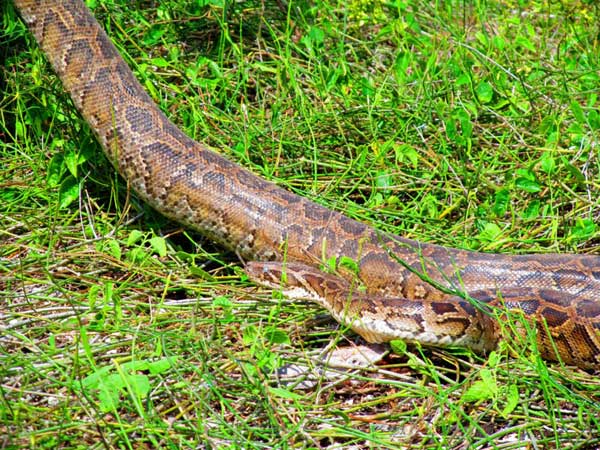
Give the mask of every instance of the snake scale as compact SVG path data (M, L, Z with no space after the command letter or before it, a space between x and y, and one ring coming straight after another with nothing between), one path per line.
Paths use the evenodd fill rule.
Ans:
M480 253L422 243L387 234L289 192L254 175L185 135L164 115L145 92L87 7L80 0L14 0L15 4L71 96L78 110L89 124L111 162L139 197L167 216L199 232L250 262L246 267L251 278L269 286L280 286L292 296L303 296L324 305L337 320L347 324L369 341L388 341L394 337L434 345L465 345L479 352L494 348L503 335L496 305L521 312L524 319L535 325L539 350L544 358L588 368L600 368L600 257L591 255L505 255ZM331 275L318 270L322 261L349 259L356 263L356 274ZM479 300L482 308L464 296L460 292ZM364 289L352 289L356 277Z

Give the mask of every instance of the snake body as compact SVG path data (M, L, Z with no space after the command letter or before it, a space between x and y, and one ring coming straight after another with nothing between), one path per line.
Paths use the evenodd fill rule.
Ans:
M591 255L505 255L480 253L427 244L384 233L280 188L233 163L185 135L159 109L144 90L86 6L80 0L14 0L15 4L71 96L80 113L89 124L110 160L138 196L165 215L199 232L248 261L276 261L250 267L251 276L268 284L274 284L273 275L281 272L283 259L287 262L289 289L301 288L330 310L336 318L353 326L370 341L384 341L396 336L437 345L462 344L479 351L493 348L500 337L496 320L457 295L457 291L478 299L486 306L500 300L512 309L517 309L538 328L538 344L544 357L586 367L600 367L600 257ZM354 294L347 289L353 274L345 279L318 271L321 261L341 260L343 256L356 262L356 276L367 291Z

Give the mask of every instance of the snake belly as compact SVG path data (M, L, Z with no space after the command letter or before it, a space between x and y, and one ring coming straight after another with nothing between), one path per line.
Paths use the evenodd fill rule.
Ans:
M201 233L246 260L265 261L288 261L318 268L320 261L348 258L356 262L358 278L373 298L394 297L394 302L368 303L376 314L392 317L409 301L426 302L444 305L427 311L428 319L435 321L445 309L457 309L464 321L474 323L479 319L466 304L457 301L456 290L488 303L506 291L513 302L510 306L522 312L525 318L536 324L540 350L547 359L593 368L600 367L600 257L593 255L504 255L473 252L414 241L380 231L280 188L256 176L188 137L174 125L149 97L86 6L79 0L13 0L16 6L84 118L88 123L111 162L138 196L166 216ZM498 335L481 337L485 342L470 347L493 347ZM370 340L378 340L378 333L374 331ZM521 299L516 292L528 294Z

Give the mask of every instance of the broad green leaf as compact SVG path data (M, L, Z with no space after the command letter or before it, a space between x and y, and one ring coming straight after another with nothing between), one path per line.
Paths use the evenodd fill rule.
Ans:
M129 234L127 241L127 246L131 246L137 243L144 235L145 234L138 230L132 230Z
M137 263L138 264L144 262L149 256L148 252L143 248L136 247L126 252L126 259L135 264Z
M412 146L408 144L403 144L394 146L395 155L398 163L403 163L407 158L415 169L418 167L419 155L416 149Z
M480 82L476 88L476 93L478 98L481 103L489 103L493 98L494 92L493 88L489 83L485 82Z
M337 258L335 256L329 257L326 262L326 264L327 268L331 271L336 271L337 269Z
M172 367L174 366L178 359L175 355L174 357L163 358L149 363L148 366L150 373L154 375L166 372Z
M71 175L75 178L77 178L78 170L78 155L76 151L72 147L68 147L64 152L64 162Z
M147 32L143 40L144 44L149 45L154 45L158 44L163 36L167 30L164 26L158 25L153 25Z
M138 398L146 398L151 388L150 381L147 375L141 374L129 374L124 377L128 383L129 387Z
M402 355L406 354L407 348L407 344L405 341L401 340L393 340L391 341L390 342L390 346L393 353L397 355Z
M119 243L116 239L109 238L100 243L99 241L97 248L101 251L108 254L114 258L120 260L122 255L122 251Z
M163 237L157 236L150 238L150 244L155 253L162 257L166 256L167 252L167 248L166 241Z
M52 157L48 166L48 170L46 179L49 186L53 188L59 186L61 180L64 172L64 158L61 152Z
M585 177L579 168L570 163L568 159L562 156L561 160L563 164L574 178L577 183L585 183L586 180Z
M531 202L522 213L521 216L525 219L531 219L539 217L540 209L541 204L539 200L536 199Z
M371 78L364 76L360 78L360 85L362 94L366 97L370 97L374 95L376 92L376 90L371 79Z
M488 369L483 369L480 371L480 375L482 379L482 381L486 383L487 385L492 386L493 386L495 390L497 387L495 383L494 378L491 371Z
M458 138L458 135L456 125L453 119L449 119L444 121L446 134L448 138L450 141L457 142Z
M283 388L273 387L269 387L269 392L275 396L282 398L293 400L301 400L305 397L302 395Z
M91 310L95 309L97 299L98 299L100 292L101 288L99 285L95 284L95 285L91 286L88 292L88 305Z
M61 184L59 190L59 208L64 209L79 198L80 188L80 183L70 174Z
M123 371L128 372L132 372L148 370L149 366L148 362L144 360L134 360L121 364L120 366Z
M510 193L508 189L499 189L495 194L494 204L492 210L497 217L503 217L507 212L510 201Z
M270 327L265 331L265 335L268 341L274 344L292 344L288 334L284 331L280 329L274 327Z
M212 306L217 307L230 308L233 306L233 302L228 298L224 296L218 296L212 299Z
M462 395L462 400L468 403L494 398L498 392L498 386L490 370L488 369L481 369L480 374L481 380L474 382Z
M518 35L515 40L515 43L524 47L533 53L537 53L536 47L528 38L523 35Z
M99 385L98 390L99 388L98 397L100 410L104 413L116 410L119 404L119 400L120 394L119 390L114 386L108 383L103 383Z
M493 44L497 49L502 50L506 47L506 43L502 37L498 36L494 36L492 39Z
M483 46L487 47L489 44L489 39L487 35L479 31L475 33L475 36L478 42Z
M215 281L215 277L205 270L204 269L193 264L189 264L188 266L190 273L191 274L196 277L206 281ZM178 252L178 255L182 253Z
M470 84L471 80L471 78L469 74L465 72L457 78L455 82L455 86L467 85Z
M595 234L597 227L595 223L592 219L577 219L575 226L571 228L571 232L569 238L578 240L582 240L587 239L591 237Z
M485 382L480 380L473 383L463 394L461 398L464 402L471 403L489 399L493 398L494 392Z
M319 46L324 43L325 38L325 34L322 29L312 26L309 31L308 35L310 39L315 46Z
M468 113L464 110L458 110L456 114L457 117L461 126L461 133L462 137L467 138L471 138L472 136L473 125L472 124L471 118Z
M393 184L393 179L389 172L390 171L380 170L377 174L375 178L375 183L378 188L388 188L392 186Z
M487 242L494 242L501 236L502 232L501 228L496 224L488 221L485 225L483 230L479 233L479 237L482 241Z
M253 325L248 325L250 326L245 327L242 333L242 340L244 344L245 345L249 345L254 344L257 339L259 333L257 327Z
M506 389L505 395L505 399L506 403L504 407L501 412L501 415L506 418L511 413L515 410L519 403L519 393L518 388L516 384L509 384Z
M588 116L588 123L590 127L594 130L596 130L600 129L600 114L597 109L593 109L589 111Z
M168 61L162 57L158 57L156 58L152 58L151 61L154 66L162 68L168 67L170 65Z
M94 389L98 387L102 380L105 380L112 368L111 366L103 366L105 367L98 368L81 380L81 385L85 388L89 388Z
M555 170L556 166L556 162L551 152L544 152L541 157L540 160L540 166L542 170L548 174L552 174Z
M515 184L518 188L527 192L533 193L541 191L541 186L537 181L533 180L524 177L520 177L515 180Z
M353 259L346 256L341 256L338 263L338 266L343 267L353 272L354 273L358 273L359 269L357 262Z
M491 351L488 356L488 362L489 366L493 368L496 367L500 358L499 353L496 351Z

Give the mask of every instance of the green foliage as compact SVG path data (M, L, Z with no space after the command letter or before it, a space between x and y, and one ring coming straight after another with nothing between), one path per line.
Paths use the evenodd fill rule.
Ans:
M518 385L511 381L507 383L505 379L499 384L495 368L497 360L497 354L493 351L488 358L491 369L483 368L477 373L480 379L473 381L461 395L461 401L467 403L480 403L486 401L490 401L493 408L497 409L502 418L508 418L515 410L519 403L520 395Z
M144 372L155 375L167 372L171 369L178 359L174 358L164 358L153 361L133 361L112 366L105 366L97 369L92 373L74 384L73 388L77 390L81 389L87 395L97 399L100 412L113 412L123 407L128 408L124 404L125 399L139 411L143 410L143 401L148 395L151 389L151 377Z
M9 2L0 2L3 29L0 119L0 295L3 316L0 355L0 443L13 448L65 448L102 445L112 448L320 448L485 448L531 445L541 448L592 448L600 446L598 376L538 361L531 342L516 343L510 357L502 349L484 359L465 350L438 351L398 342L379 367L353 371L340 381L323 368L329 349L357 343L351 333L319 318L322 309L270 296L247 284L237 258L155 213L137 198L109 164ZM593 1L551 2L509 0L424 2L415 0L328 2L225 2L221 0L138 2L87 0L152 98L185 132L268 179L359 220L411 238L460 248L517 253L560 252L598 253L600 87L599 10ZM326 269L357 271L356 261L334 258L325 262ZM291 367L297 371L290 383L279 372Z

